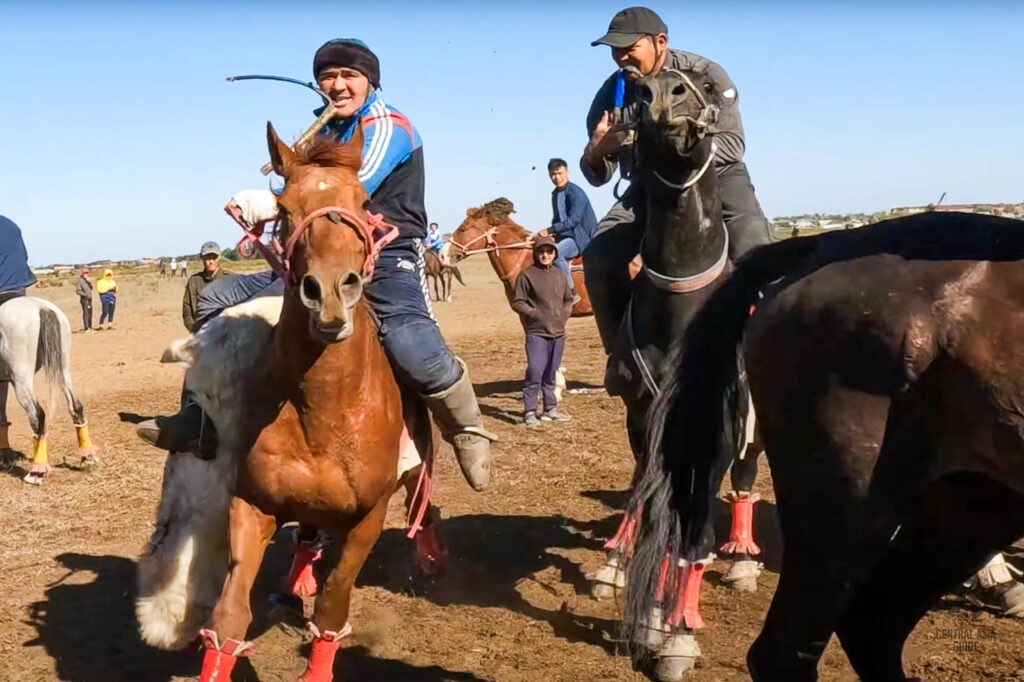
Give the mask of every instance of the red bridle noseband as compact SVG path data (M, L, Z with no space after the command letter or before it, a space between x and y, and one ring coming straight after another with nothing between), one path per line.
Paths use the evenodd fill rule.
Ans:
M269 245L263 244L260 238L263 231L263 226L251 226L246 223L238 208L230 205L224 209L242 228L247 234L240 243L248 242L256 248L279 276L294 284L298 283L295 277L292 262L295 247L302 236L315 219L325 216L335 224L345 224L354 230L363 242L366 254L362 268L362 276L368 280L372 277L375 263L382 249L394 240L398 235L398 228L384 221L381 214L366 213L365 219L358 213L344 207L336 206L323 207L310 213L294 226L283 247L276 238Z

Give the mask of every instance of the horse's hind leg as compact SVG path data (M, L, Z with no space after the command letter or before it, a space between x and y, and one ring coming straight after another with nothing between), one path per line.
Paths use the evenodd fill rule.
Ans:
M903 681L902 650L907 637L929 608L982 565L992 554L1024 534L1024 499L984 477L973 474L957 474L935 483L915 508L915 516L899 530L889 550L851 601L838 626L837 633L855 671L866 682Z
M250 594L267 546L276 529L275 519L263 513L247 502L237 497L232 500L230 511L230 568L219 600L213 612L211 629L201 631L206 650L199 682L227 681L238 657L246 655L253 645L243 639L252 619Z
M46 427L46 413L36 399L33 384L33 379L35 359L31 358L12 368L12 379L16 397L28 416L30 427L34 435L32 463L28 473L23 480L27 483L34 485L41 485L44 477L51 469L48 458Z
M6 408L10 382L6 380L0 380L0 455L5 456L11 455L12 451L9 439L9 428L11 424L8 419Z
M66 341L66 337L62 337L63 351L59 379L76 432L78 444L77 454L82 468L91 467L99 463L96 453L96 449L91 440L83 406L74 393L69 363L70 344ZM71 332L62 328L62 334Z
M746 447L742 457L738 457L733 461L731 471L731 490L727 497L731 505L731 516L732 520L729 541L719 550L723 553L732 555L732 561L728 570L722 580L734 590L742 592L757 592L757 579L760 574L762 566L756 557L761 551L755 540L753 519L755 504L761 498L751 491L756 480L759 456L762 450L757 439Z
M323 591L316 600L313 618L308 625L314 637L307 669L297 682L330 682L333 678L333 662L341 639L351 634L352 628L348 621L351 593L354 582L368 555L381 533L390 495L384 495L371 512L350 530L341 532L339 539L344 543L339 562L326 581Z

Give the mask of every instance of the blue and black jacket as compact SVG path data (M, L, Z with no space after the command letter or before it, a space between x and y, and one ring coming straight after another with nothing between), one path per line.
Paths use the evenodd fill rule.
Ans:
M385 102L378 91L373 91L363 106L351 118L334 120L325 127L325 131L344 143L352 138L357 121L363 130L364 144L359 178L371 198L370 211L383 214L385 220L399 228L399 241L426 237L427 221L425 206L425 176L422 143L418 133L409 120L395 108Z

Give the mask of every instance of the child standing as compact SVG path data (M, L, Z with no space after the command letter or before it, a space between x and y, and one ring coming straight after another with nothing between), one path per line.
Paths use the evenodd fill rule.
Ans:
M537 427L541 421L568 421L571 417L558 409L555 394L555 378L560 365L565 343L565 327L570 315L573 298L564 276L553 264L558 255L554 240L548 236L536 237L533 247L534 262L517 277L512 307L520 316L526 335L527 368L523 392L524 410L524 426ZM538 390L543 393L543 412L539 421L537 416Z
M116 300L117 285L113 277L112 269L105 269L102 277L96 282L96 287L101 304L101 315L98 328L101 329L106 321L106 329L111 329L113 323Z
M80 300L83 318L83 331L88 332L92 331L93 310L92 306L93 284L89 279L90 269L87 267L82 267L80 271L80 277L77 283L76 292Z

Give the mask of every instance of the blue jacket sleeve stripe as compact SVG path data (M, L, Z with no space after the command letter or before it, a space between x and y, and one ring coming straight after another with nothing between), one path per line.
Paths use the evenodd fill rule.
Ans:
M376 119L376 123L373 127L373 134L364 142L363 164L358 177L366 186L367 191L372 194L379 182L371 189L368 182L379 168L389 144L393 129L382 102L378 101L373 104L368 113L370 118Z

